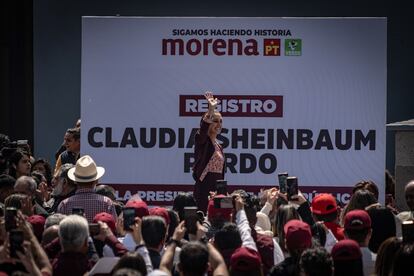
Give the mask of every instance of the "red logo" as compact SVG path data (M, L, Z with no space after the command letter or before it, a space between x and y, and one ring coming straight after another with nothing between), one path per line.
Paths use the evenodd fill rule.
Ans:
M219 103L217 107L218 111L221 112L224 117L283 117L283 96L265 95L215 95L219 99ZM204 113L207 112L208 106L207 100L201 95L180 95L179 104L180 116L188 117L189 116L200 116Z
M264 39L263 44L263 50L264 56L280 56L280 39Z

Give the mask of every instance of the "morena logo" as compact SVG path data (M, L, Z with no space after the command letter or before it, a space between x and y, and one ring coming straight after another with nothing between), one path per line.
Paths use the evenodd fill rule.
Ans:
M219 101L217 109L224 117L283 117L283 96L267 95L215 95ZM180 116L185 117L200 116L208 110L208 105L207 101L203 96L197 95L179 95L179 106Z
M162 55L171 56L181 56L185 55L196 56L202 55L206 56L210 55L223 56L231 56L235 55L240 56L257 56L261 54L259 49L260 49L259 42L255 39L248 39L244 40L240 39L198 39L194 38L187 40L177 38L175 39L162 39ZM263 39L262 45L263 49L262 56L280 56L280 39Z

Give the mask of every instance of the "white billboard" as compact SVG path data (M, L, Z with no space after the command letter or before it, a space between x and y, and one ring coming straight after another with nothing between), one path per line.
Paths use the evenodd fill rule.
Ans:
M328 191L337 192L339 200L346 201L351 187L360 180L372 180L384 191L386 100L386 18L168 18L146 17L84 17L82 27L82 65L81 110L82 125L81 154L90 154L107 172L100 183L115 184L122 198L138 192L143 198L156 203L169 202L177 190L192 190L193 137L207 104L202 95L208 89L221 100L220 109L224 118L222 135L218 138L223 145L227 163L226 178L230 185L242 186L251 191L277 184L277 173L285 172L298 177L300 188L312 197L312 192Z

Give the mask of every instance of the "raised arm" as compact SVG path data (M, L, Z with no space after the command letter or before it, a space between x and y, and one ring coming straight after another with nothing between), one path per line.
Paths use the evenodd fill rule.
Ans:
M184 226L185 221L182 221L176 228L172 237L166 248L166 249L162 257L159 269L171 275L171 273L173 266L173 262L175 250L178 245L183 238L186 230Z
M206 91L204 95L206 99L208 102L208 110L203 116L200 123L200 127L195 137L196 141L196 143L200 144L204 144L207 141L208 137L208 130L209 126L212 122L212 119L218 102L217 98L214 98L213 93L209 91Z
M235 199L235 208L237 212L236 215L236 223L240 233L242 241L242 246L244 247L248 247L256 251L258 251L256 244L251 234L251 230L244 208L244 204L243 199L239 196L238 195Z

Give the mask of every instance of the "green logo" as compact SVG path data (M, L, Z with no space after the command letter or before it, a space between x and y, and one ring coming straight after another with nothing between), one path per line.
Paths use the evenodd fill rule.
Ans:
M285 51L285 56L301 56L302 54L302 40L300 39L285 39L285 43L284 47Z

